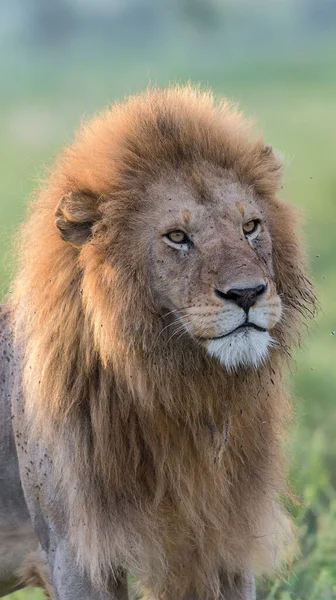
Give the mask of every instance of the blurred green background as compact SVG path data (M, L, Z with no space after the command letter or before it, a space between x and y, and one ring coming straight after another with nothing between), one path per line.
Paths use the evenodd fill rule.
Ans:
M322 309L315 323L310 326L304 350L299 352L290 383L295 399L296 421L289 436L288 449L291 459L291 479L300 502L292 511L300 532L300 553L292 567L279 578L259 582L259 598L265 600L330 600L336 596L336 287L336 0L90 0L3 0L0 10L0 194L1 202L0 283L5 294L11 273L10 238L24 214L27 200L59 149L72 139L73 132L83 120L115 100L154 84L162 85L190 80L213 88L216 93L237 101L247 114L253 116L264 131L266 140L283 153L286 166L283 196L303 208L310 261ZM34 590L13 594L12 600L38 600L42 596Z

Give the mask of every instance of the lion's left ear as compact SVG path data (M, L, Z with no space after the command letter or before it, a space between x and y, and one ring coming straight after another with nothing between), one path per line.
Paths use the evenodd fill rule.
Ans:
M63 240L70 243L75 246L79 247L89 240L92 235L92 228L98 218L97 203L97 199L89 194L81 192L72 192L62 197L57 207L55 214L56 219L55 223L60 232L61 236Z

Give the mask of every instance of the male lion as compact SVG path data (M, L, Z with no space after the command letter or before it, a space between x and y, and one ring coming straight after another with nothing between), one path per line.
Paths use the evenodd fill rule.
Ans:
M127 599L127 573L131 573L151 598L163 600L250 600L255 598L254 575L274 568L284 545L291 538L289 522L277 501L287 491L280 443L290 408L282 380L292 345L298 342L300 321L313 310L314 297L304 271L304 258L293 209L276 197L282 176L278 160L262 139L253 139L248 124L231 104L214 105L210 94L187 88L148 91L108 110L87 125L61 157L35 203L20 235L18 272L10 301L2 311L1 367L3 420L0 499L1 575L3 593L18 584L17 569L26 573L27 581L44 586L57 600Z

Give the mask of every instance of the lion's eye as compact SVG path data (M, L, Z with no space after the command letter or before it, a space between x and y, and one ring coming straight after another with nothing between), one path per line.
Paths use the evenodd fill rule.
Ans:
M168 239L168 240L176 244L186 244L189 242L189 238L187 236L184 232L180 230L175 230L165 235Z
M248 236L253 235L251 234L256 234L259 232L260 228L260 222L257 220L251 220L249 221L243 225L243 230L245 235Z

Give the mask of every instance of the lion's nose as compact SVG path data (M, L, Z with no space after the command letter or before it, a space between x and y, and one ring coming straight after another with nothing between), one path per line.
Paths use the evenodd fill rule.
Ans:
M216 295L222 299L229 300L234 302L241 308L246 312L253 306L258 298L266 291L267 287L265 284L259 284L253 287L243 288L231 288L225 293L218 289L215 290Z

